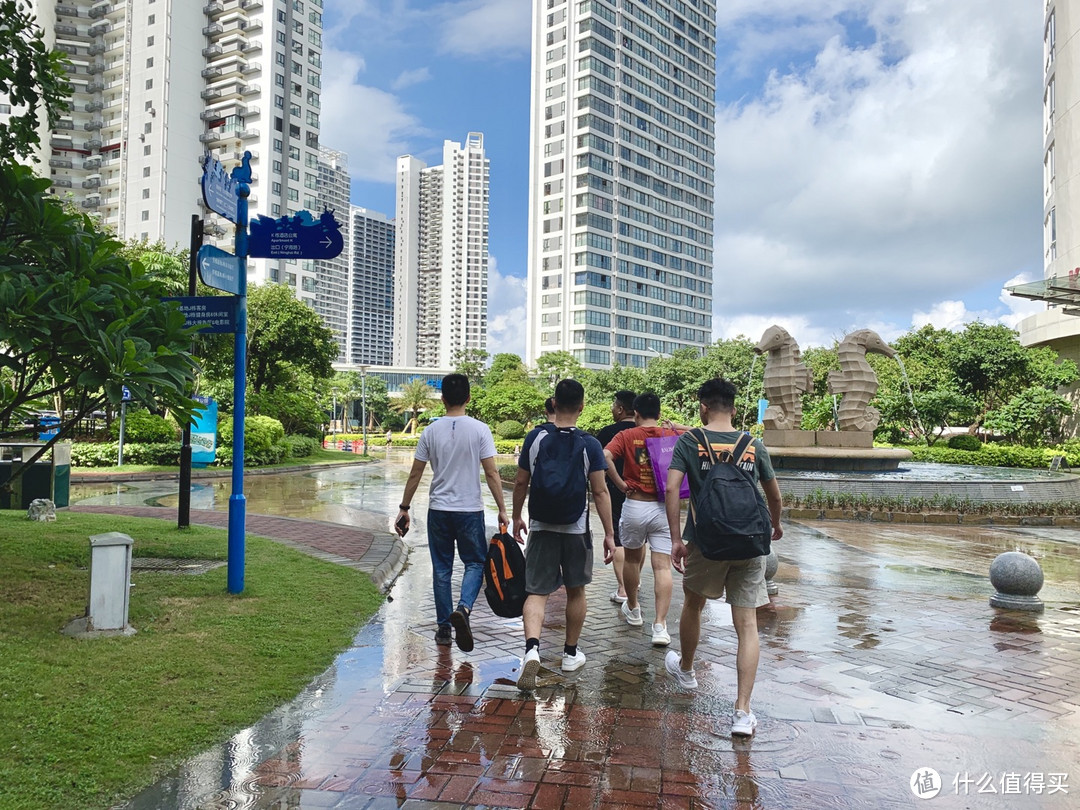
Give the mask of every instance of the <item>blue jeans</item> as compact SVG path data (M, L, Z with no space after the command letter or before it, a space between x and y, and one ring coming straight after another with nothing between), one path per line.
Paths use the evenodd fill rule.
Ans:
M464 571L458 605L471 610L483 583L483 575L487 554L487 542L484 512L457 512L428 509L427 518L427 535L433 570L433 590L438 626L448 625L450 614L453 610L451 578L453 573L455 542L458 555L464 564Z

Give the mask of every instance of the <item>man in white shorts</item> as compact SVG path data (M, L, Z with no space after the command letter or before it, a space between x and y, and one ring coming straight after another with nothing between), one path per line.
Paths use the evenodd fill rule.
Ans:
M663 501L658 500L658 494L645 439L660 437L667 429L659 427L660 401L655 393L644 393L634 399L636 427L619 432L604 449L608 463L607 474L618 490L627 494L619 524L619 533L625 556L623 574L627 598L619 609L630 626L643 626L643 620L637 595L647 542L654 578L655 619L652 625L652 644L665 647L671 640L667 628L667 617L672 595L671 552L671 535ZM622 476L617 471L615 462L621 462Z

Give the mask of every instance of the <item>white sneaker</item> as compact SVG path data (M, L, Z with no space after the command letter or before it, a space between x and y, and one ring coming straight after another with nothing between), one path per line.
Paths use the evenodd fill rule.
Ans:
M670 644L671 638L664 624L654 623L652 626L652 644L655 646L666 646Z
M617 589L609 595L609 600L613 603L618 604L622 604L627 601L627 597L619 594Z
M669 650L665 657L665 668L667 672L675 678L679 686L686 691L697 689L698 683L695 675L692 670L688 672L681 669L681 655L673 650Z
M586 661L586 655L579 650L572 656L568 655L564 652L562 658L561 668L563 672L572 672L583 667Z
M529 691L535 689L536 683L536 676L540 666L540 659L538 648L534 647L527 651L521 662L521 671L517 683L517 687L524 691Z
M753 736L757 723L756 717L752 711L748 712L744 712L736 709L734 713L731 732L733 736Z
M634 609L629 608L628 603L625 602L621 604L620 610L627 623L632 626L642 626L643 622L640 605Z

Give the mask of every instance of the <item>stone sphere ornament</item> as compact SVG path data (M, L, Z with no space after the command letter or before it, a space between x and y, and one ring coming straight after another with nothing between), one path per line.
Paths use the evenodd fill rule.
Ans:
M990 580L995 589L994 595L990 597L990 605L997 608L1042 612L1045 604L1036 596L1044 584L1044 577L1041 567L1035 559L1029 555L1021 552L1012 551L1000 554L991 563L989 571Z
M778 557L774 549L771 549L769 554L766 559L765 576L768 596L774 596L778 594L778 585L772 580L778 569Z

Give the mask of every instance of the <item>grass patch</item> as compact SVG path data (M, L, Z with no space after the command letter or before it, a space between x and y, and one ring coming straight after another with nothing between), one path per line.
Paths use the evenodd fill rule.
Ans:
M54 523L29 522L21 511L0 512L0 786L0 804L7 810L53 808L103 808L149 784L186 757L224 739L290 698L329 665L381 603L381 596L367 575L309 557L268 540L248 537L244 594L227 595L225 567L195 577L135 572L128 617L139 633L125 638L74 640L58 632L71 619L85 613L88 591L89 535L115 530L133 536L135 556L217 559L226 558L226 532L205 527L178 530L168 521L61 512Z

